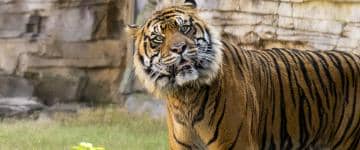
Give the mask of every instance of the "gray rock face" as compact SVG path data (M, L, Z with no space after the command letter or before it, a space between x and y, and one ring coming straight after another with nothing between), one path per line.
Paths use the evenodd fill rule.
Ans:
M26 32L27 15L18 13L19 14L4 14L0 13L0 38L14 38L19 37Z
M34 88L30 81L24 78L12 76L0 75L0 97L32 97L33 95Z
M214 25L221 32L231 35L240 39L238 45L251 46L248 48L265 48L278 47L319 50L335 50L352 51L356 53L360 53L359 29L360 29L360 0L328 0L324 1L314 0L229 0L225 1L211 0L197 1L202 15L209 23ZM163 3L171 4L178 3L182 3L182 0L163 0ZM257 40L253 40L253 36L247 35L255 35L259 37Z
M33 94L47 104L52 104L58 102L95 101L101 102L103 100L115 102L120 101L116 95L119 80L126 64L125 60L125 56L127 52L127 44L123 33L123 28L130 18L129 13L134 6L129 0L39 0L32 1L30 0L0 0L0 73L11 76L18 76L23 77L31 81L33 88L27 88L24 84L22 80L17 81L6 79L6 84L2 85L4 79L0 78L0 95L9 96L28 96Z
M46 31L47 32L54 35L56 39L64 41L85 41L92 40L95 32L96 32L96 28L101 28L101 21L105 20L106 14L106 5L101 7L77 7L69 9L64 9L56 10L50 15L54 16L48 19L46 26L47 26Z
M1 118L10 117L14 117L23 118L28 117L31 115L44 109L44 105L41 104L37 102L38 101L34 98L20 97L15 97L11 98L0 98L0 120Z
M38 96L44 104L51 105L58 103L75 101L79 100L83 90L87 82L87 78L84 72L77 70L61 70L61 74L58 74L55 69L53 72L47 71L40 72L40 76L33 78L35 84L35 88L34 95Z

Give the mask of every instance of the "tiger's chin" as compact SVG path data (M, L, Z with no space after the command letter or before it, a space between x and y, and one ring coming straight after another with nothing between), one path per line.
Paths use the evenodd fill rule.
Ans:
M173 75L169 76L164 76L158 79L156 83L159 89L172 89L180 87L191 84L195 84L199 79L199 72L192 66L185 66L185 67L175 72Z
M181 70L175 77L175 81L177 85L181 86L185 85L189 83L191 83L199 79L199 74L197 70L192 67L193 68Z

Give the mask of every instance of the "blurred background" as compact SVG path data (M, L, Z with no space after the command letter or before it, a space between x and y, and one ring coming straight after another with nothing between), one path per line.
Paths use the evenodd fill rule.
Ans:
M183 2L179 0L0 0L0 119L16 117L17 118L46 118L57 112L76 112L82 108L109 105L120 107L131 113L140 114L146 113L152 118L164 118L165 114L164 102L150 96L137 81L133 72L132 63L133 46L124 33L124 27L128 24L142 24L151 14L156 9ZM198 0L197 2L202 16L223 33L238 39L238 45L250 49L278 47L319 50L330 50L335 49L360 53L360 0L220 0Z

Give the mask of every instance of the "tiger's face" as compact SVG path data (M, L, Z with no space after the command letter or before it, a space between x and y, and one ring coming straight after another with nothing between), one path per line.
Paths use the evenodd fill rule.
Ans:
M191 86L205 84L209 84L217 74L221 63L221 56L220 43L217 39L217 36L213 29L206 24L197 14L196 10L192 7L184 5L185 6L173 6L154 13L152 17L145 22L141 27L130 27L135 38L135 50L134 59L135 71L140 80L144 83L148 90L152 91L156 90L173 89L189 85Z

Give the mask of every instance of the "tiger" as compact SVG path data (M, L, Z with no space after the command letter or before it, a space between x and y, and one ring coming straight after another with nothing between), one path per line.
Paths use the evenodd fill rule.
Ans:
M315 51L280 48L262 49L254 49L250 50L242 48L201 17L195 1L186 0L184 4L166 7L153 13L151 17L142 25L130 25L127 29L130 38L134 40L134 49L133 61L135 73L139 80L150 93L166 101L169 148L174 150L189 149L204 149L212 150L235 149L239 150L258 149L360 149L360 56L349 52L331 50Z

